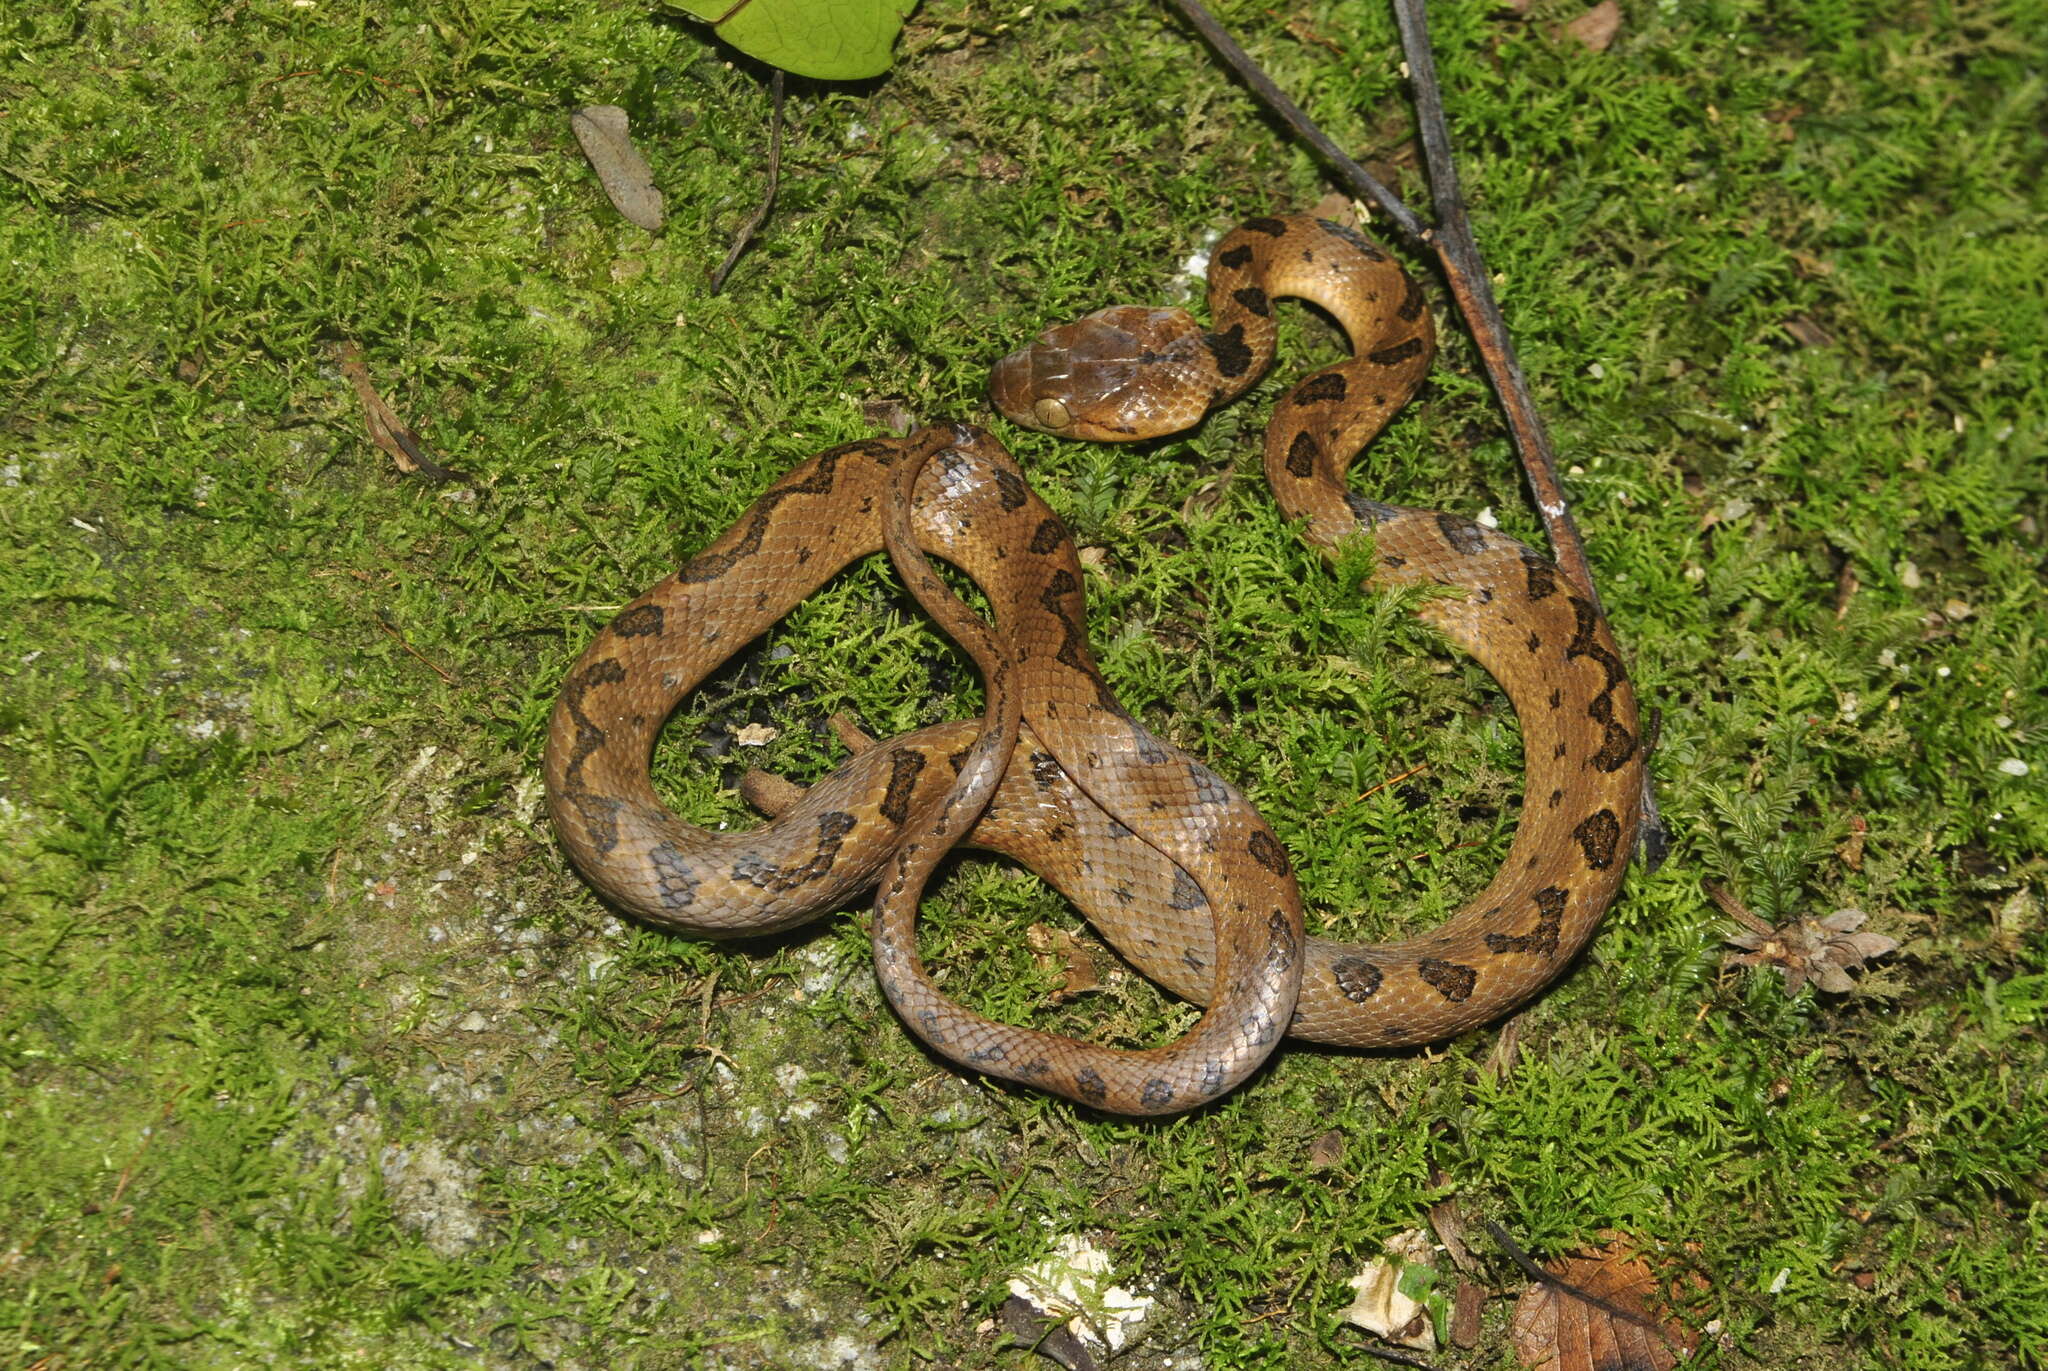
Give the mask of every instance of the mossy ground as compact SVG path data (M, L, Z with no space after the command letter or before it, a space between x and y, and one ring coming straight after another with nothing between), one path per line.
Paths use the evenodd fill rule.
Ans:
M895 404L922 418L979 416L986 365L1046 322L1109 302L1171 296L1177 263L1235 220L1327 189L1161 5L925 3L885 81L793 91L781 202L723 297L702 284L760 191L766 86L690 25L637 6L166 1L15 6L0 59L0 595L0 1026L0 1322L15 1366L1026 1366L979 1327L1053 1231L1089 1231L1162 1303L1134 1366L1288 1367L1357 1364L1344 1280L1444 1196L1552 1256L1621 1230L1708 1278L1709 1367L2022 1367L2048 1363L2048 1109L2043 537L2048 469L2043 9L2037 0L1634 3L1603 54L1552 36L1569 7L1438 6L1439 59L1475 216L1641 692L1665 717L1657 770L1676 849L1661 873L1636 876L1581 965L1528 1013L1513 1073L1485 1072L1492 1030L1413 1056L1287 1050L1244 1091L1193 1118L1132 1125L960 1078L917 1049L872 990L859 910L767 947L706 946L619 924L567 868L536 803L540 735L558 676L606 615L727 524L774 475ZM1501 699L1391 605L1345 593L1272 512L1254 457L1273 383L1186 442L1098 452L1002 430L1101 563L1089 586L1094 642L1125 703L1252 791L1301 864L1315 921L1365 934L1415 926L1474 888L1503 849L1517 801L1517 738ZM975 708L973 675L872 565L818 596L684 708L659 772L688 817L744 822L732 784L746 761L813 776L836 756L821 723L837 707L884 734ZM930 953L985 1008L1117 1042L1157 1040L1187 1013L1129 978L1058 1010L1020 929L1069 918L1032 878L967 861L930 903ZM1421 199L1389 14L1322 1L1223 14L1310 111ZM1454 327L1429 392L1361 462L1361 488L1535 530L1472 353ZM1857 905L1904 946L1848 996L1785 998L1773 975L1725 972L1706 877L1773 919ZM574 148L566 112L599 101L627 105L672 217L654 238L615 217ZM381 389L466 483L438 488L396 476L332 362L336 339L360 340ZM1481 1349L1444 1366L1505 1366L1505 1303L1491 1305ZM1293 314L1291 368L1337 351L1327 329ZM729 740L750 719L781 730L759 756Z

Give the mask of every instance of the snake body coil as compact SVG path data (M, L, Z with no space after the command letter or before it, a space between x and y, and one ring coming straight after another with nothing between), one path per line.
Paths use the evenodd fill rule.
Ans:
M789 472L702 554L615 617L570 670L550 723L545 768L550 809L567 851L604 895L651 922L713 938L773 931L837 906L881 877L876 964L893 1005L930 1045L972 1069L1049 1089L1113 1113L1168 1113L1214 1098L1251 1072L1285 1032L1329 1044L1384 1046L1432 1041L1508 1012L1552 979L1583 943L1618 890L1636 833L1642 762L1633 695L1605 622L1584 594L1535 551L1464 518L1380 504L1347 491L1344 470L1422 381L1434 348L1428 311L1401 269L1354 232L1311 218L1253 219L1218 245L1210 278L1210 328L1179 312L1120 307L1051 331L995 369L992 398L1016 422L1076 436L1130 440L1179 430L1246 389L1272 360L1272 300L1294 294L1324 307L1346 327L1355 356L1299 382L1281 401L1267 435L1265 469L1284 510L1325 548L1370 531L1378 561L1372 584L1454 587L1419 611L1500 680L1521 720L1527 767L1522 816L1504 866L1482 893L1429 935L1390 945L1301 940L1301 906L1287 853L1244 798L1205 766L1153 736L1109 695L1088 653L1080 572L1068 536L992 438L965 426L833 449ZM845 767L807 790L761 782L749 794L776 816L751 833L713 833L683 824L663 808L648 779L648 758L664 717L712 669L851 561L886 544L921 598L956 635L977 635L922 560L927 552L963 566L990 596L996 630L970 646L991 681L989 721L942 725L860 749ZM912 937L917 892L944 848L957 840L1014 856L1053 883L1144 973L1210 1010L1183 1040L1149 1052L1121 1052L986 1021L943 998L922 971Z

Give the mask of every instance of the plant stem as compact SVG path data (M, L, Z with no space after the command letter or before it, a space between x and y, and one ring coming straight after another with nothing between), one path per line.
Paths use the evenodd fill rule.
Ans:
M763 200L754 213L738 232L726 257L710 278L708 288L710 294L717 295L742 254L761 225L767 218L774 204L778 187L785 84L785 73L779 68L774 71L772 82L773 102L770 130L770 146L767 171L767 184Z

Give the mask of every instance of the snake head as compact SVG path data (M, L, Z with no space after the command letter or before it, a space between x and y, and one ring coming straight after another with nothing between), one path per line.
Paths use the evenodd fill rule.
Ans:
M990 395L995 408L1020 426L1061 436L1111 442L1146 440L1179 431L1200 416L1166 400L1184 388L1180 380L1201 343L1202 327L1183 310L1118 305L1045 330L1030 345L1003 358L991 372Z

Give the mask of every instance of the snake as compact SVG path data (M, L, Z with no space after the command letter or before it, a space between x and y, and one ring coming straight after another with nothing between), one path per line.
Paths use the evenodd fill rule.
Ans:
M1265 1061L1290 1021L1300 979L1301 911L1283 846L1242 795L1197 761L1164 744L1115 702L1088 652L1078 559L1063 523L1027 485L1014 461L986 431L959 425L832 448L787 473L705 550L621 611L570 667L551 715L542 767L551 817L569 855L601 894L649 923L700 936L725 939L777 931L835 908L878 881L875 968L889 1002L924 1041L965 1066L1116 1114L1176 1113L1227 1093ZM1161 897L1206 914L1200 979L1210 1008L1183 1036L1159 1049L1116 1050L979 1018L943 999L915 951L916 898L937 862L982 819L989 796L1018 765L1060 785L1053 805L1020 807L1122 815L1117 843L1148 847L1154 871L1172 870ZM1008 711L1006 728L973 721L937 726L864 750L758 829L724 833L685 823L653 791L648 765L661 722L703 678L854 560L886 547L920 601L968 647L987 675L991 715ZM928 551L965 570L989 596L996 627L986 634L925 561ZM1108 862L1072 881L1085 911L1135 894L1127 883L1101 884ZM1081 842L1074 830L1022 817L1033 847Z
M1519 717L1526 761L1523 809L1505 862L1486 888L1433 931L1395 943L1362 944L1303 937L1300 897L1287 851L1235 786L1141 725L1111 695L1088 651L1080 570L1068 534L993 437L965 424L832 448L786 474L695 559L621 611L569 669L549 722L544 769L550 812L568 855L607 899L653 924L716 939L776 931L835 908L878 881L875 965L886 995L910 1030L957 1064L1119 1114L1174 1113L1218 1097L1259 1067L1281 1034L1338 1046L1391 1047L1435 1041L1509 1013L1554 979L1585 943L1619 890L1638 827L1644 763L1633 692L1610 629L1590 594L1534 550L1469 518L1385 504L1348 490L1346 468L1422 384L1434 352L1433 323L1420 290L1388 255L1351 229L1309 216L1252 218L1220 242L1211 258L1208 327L1181 311L1121 305L1048 330L993 369L990 399L1014 423L1067 436L1129 442L1180 431L1250 389L1274 358L1273 301L1292 295L1324 308L1347 332L1353 356L1300 381L1281 398L1265 435L1265 473L1283 510L1332 558L1359 536L1372 539L1371 588L1435 587L1417 612L1498 679ZM966 644L990 684L988 714L880 742L849 732L853 757L808 789L756 773L741 788L771 819L749 832L709 832L671 815L651 788L648 763L662 720L707 674L852 561L886 547L928 611ZM941 995L916 953L914 922L923 882L955 842L1011 855L1063 892L1134 967L1208 1012L1167 1047L1128 1052L991 1022ZM986 635L923 561L930 554L952 561L983 586L996 624Z

